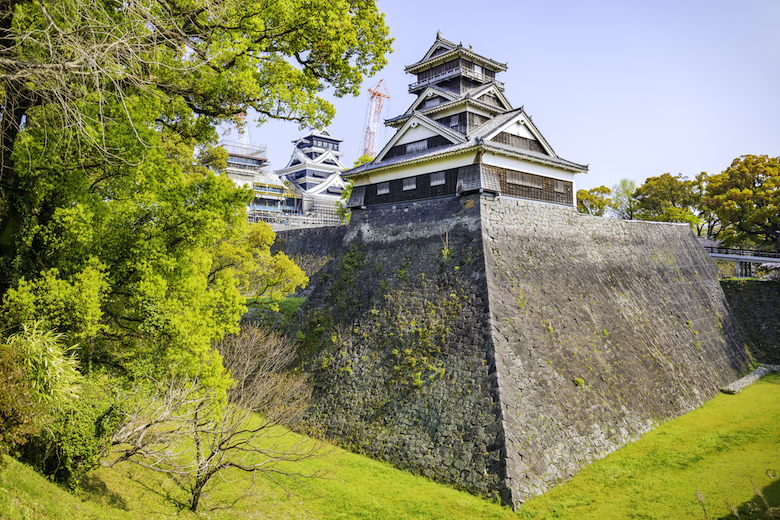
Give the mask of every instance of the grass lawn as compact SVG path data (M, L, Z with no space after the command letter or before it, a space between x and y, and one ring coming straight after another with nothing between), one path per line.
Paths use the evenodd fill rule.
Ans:
M523 519L698 519L705 517L701 504L696 500L697 488L702 492L708 519L725 518L736 519L725 502L738 506L740 518L765 518L759 514L749 515L749 503L755 503L762 509L766 509L762 498L754 493L753 483L760 489L771 507L780 505L780 374L767 377L735 396L722 394L695 411L661 425L638 441L589 466L568 482L544 495L530 500L518 512Z
M11 459L0 472L0 519L166 519L170 518L401 519L634 519L702 519L705 514L696 499L697 487L703 494L709 520L732 518L726 500L739 507L741 520L767 517L748 513L748 503L754 502L766 510L761 497L754 494L751 481L757 485L771 506L780 506L780 381L780 374L768 377L736 396L721 395L694 412L664 424L636 442L589 466L566 484L528 502L515 514L506 508L395 469L386 464L327 446L322 457L304 462L304 471L325 470L328 476L297 483L289 479L281 479L290 494L264 477L253 483L236 481L236 474L230 474L206 495L200 517L186 510L187 496L178 484L131 464L113 469L102 468L92 473L81 496L77 498L46 481L29 468Z

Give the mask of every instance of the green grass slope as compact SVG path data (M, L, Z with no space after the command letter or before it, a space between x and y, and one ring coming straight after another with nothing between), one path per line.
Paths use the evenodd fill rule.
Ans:
M660 426L635 443L625 447L586 468L570 481L546 494L528 501L519 511L521 518L537 520L550 519L698 519L706 517L701 503L696 500L697 490L701 492L708 519L735 518L726 501L737 507L740 519L772 517L761 513L767 508L763 498L755 494L753 483L761 491L770 506L780 506L780 487L777 480L780 475L780 374L767 377L735 396L722 394L698 409ZM751 514L754 503L758 511Z
M696 501L697 487L703 495L708 519L737 518L730 514L726 500L738 507L741 520L766 518L764 499L772 506L780 506L780 375L765 378L737 396L722 395L697 410L661 426L634 443L589 466L569 482L525 504L516 514L523 519L704 519L701 504ZM263 477L253 484L237 481L233 473L208 493L200 516L186 510L187 495L182 488L159 475L129 464L117 469L101 468L92 474L78 498L53 485L26 466L10 459L0 471L0 519L167 519L171 518L400 519L487 519L516 518L511 510L396 469L384 463L329 447L321 458L305 461L305 471L324 470L327 477L298 483L289 479L282 480L286 491ZM752 484L762 491L763 498L755 494Z

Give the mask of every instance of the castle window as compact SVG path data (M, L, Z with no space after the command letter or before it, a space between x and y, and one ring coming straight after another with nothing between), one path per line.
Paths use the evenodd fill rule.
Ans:
M413 142L406 144L406 155L417 151L425 150L428 148L427 144L427 140L423 140L419 141Z
M410 177L412 178L407 178L403 179L403 189L404 191L417 189L416 188L416 177Z
M554 180L554 191L560 193L565 193L565 185L563 181L559 180Z
M430 186L434 186L443 185L445 184L445 172L443 171L441 172L436 172L431 174L431 177Z
M515 171L511 170L507 170L507 183L530 187L538 189L543 189L543 178L539 176Z
M384 195L389 193L389 182L384 182L377 184L377 195Z

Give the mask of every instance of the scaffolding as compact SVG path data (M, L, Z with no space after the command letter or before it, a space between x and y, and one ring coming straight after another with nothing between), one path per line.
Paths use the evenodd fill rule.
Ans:
M264 145L253 145L242 142L230 141L223 141L218 144L227 151L229 155L239 156L259 160L263 162L267 162L267 157L266 152L268 148Z
M299 209L296 213L287 210L275 211L268 209L250 209L248 214L249 223L254 223L262 221L270 224L275 231L298 228L317 227L336 226L344 224L336 214L335 202L332 198L304 197L304 209Z

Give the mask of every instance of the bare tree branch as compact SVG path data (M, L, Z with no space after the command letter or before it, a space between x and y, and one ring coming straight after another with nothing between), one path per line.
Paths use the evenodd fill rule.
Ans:
M279 335L253 325L247 325L239 335L226 337L217 347L234 381L228 393L227 403L221 401L218 393L205 387L198 379L172 381L154 395L144 396L142 390L128 397L124 423L112 438L112 452L104 464L112 467L120 463L129 462L183 481L190 494L190 509L198 511L204 490L215 476L225 479L227 469L248 474L253 478L261 473L284 488L277 476L285 476L296 480L319 476L318 472L290 468L290 463L300 462L320 454L321 444L306 436L296 436L283 426L295 425L306 406L310 393L303 376L286 371L295 360L295 348Z

